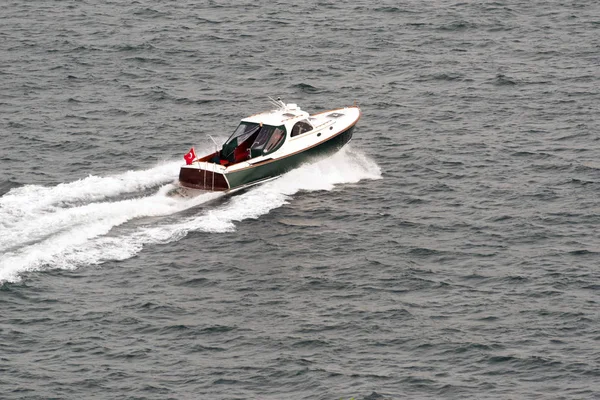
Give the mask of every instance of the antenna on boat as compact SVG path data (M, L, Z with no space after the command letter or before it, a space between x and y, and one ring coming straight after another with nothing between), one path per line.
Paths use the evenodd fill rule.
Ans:
M284 110L285 110L286 106L284 102L278 97L278 99L276 100L269 96L267 96L271 103L279 109Z
M218 145L216 141L215 142L214 138L209 134L206 135L212 140L216 147L218 147Z
M215 173L215 165L216 164L212 163L212 186L211 191L214 191ZM208 137L212 140L215 145L215 153L219 152L218 151L218 144L210 134L207 134ZM205 173L204 184L206 188L206 171L205 169Z
M219 149L219 145L212 136L210 136L207 132L206 136L207 136L212 140L215 145L215 151L217 151Z
M216 141L215 142L214 138L209 134L206 135L212 140L215 145L215 152L218 152L218 145Z

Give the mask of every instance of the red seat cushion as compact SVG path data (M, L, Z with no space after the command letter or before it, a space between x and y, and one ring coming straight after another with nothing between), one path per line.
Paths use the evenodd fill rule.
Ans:
M244 161L248 159L248 151L247 147L242 148L241 145L234 150L234 159L236 163L239 162Z

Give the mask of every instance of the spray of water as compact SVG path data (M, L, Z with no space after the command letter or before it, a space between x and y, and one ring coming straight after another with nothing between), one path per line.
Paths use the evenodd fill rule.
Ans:
M52 187L28 186L12 190L0 198L0 219L2 226L0 241L0 283L18 281L23 272L54 268L71 269L100 263L110 260L122 260L135 256L149 243L166 243L179 240L190 232L220 233L235 230L235 222L262 216L290 201L293 195L300 191L330 190L337 184L357 182L363 179L378 179L382 176L379 167L371 160L361 153L347 147L332 157L298 168L275 180L265 183L233 197L225 205L201 208L194 217L176 214L220 197L222 193L205 193L195 197L172 197L167 194L175 187L171 182L176 178L180 162L169 163L147 170L131 172L111 177L89 177L80 181L65 183ZM153 187L157 188L153 194L119 200L120 195L146 191ZM174 218L158 219L148 226L134 224L139 218L169 216Z

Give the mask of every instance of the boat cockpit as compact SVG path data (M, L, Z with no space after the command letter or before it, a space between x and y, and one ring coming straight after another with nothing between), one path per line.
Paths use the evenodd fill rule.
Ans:
M249 122L241 122L240 124L223 146L212 161L224 165L235 164L253 158L269 154L276 150L282 145L285 140L286 132L284 125L278 126L274 126Z

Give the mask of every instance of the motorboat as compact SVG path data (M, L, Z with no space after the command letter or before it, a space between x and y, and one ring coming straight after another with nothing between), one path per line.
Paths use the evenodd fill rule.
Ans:
M227 191L240 188L274 178L311 160L336 152L351 140L354 128L361 116L360 108L356 105L322 112L310 115L295 104L271 99L276 108L270 111L259 113L243 119L232 134L219 149L217 143L213 153L197 157L193 147L184 157L187 163L180 168L179 183L185 187L210 191Z

